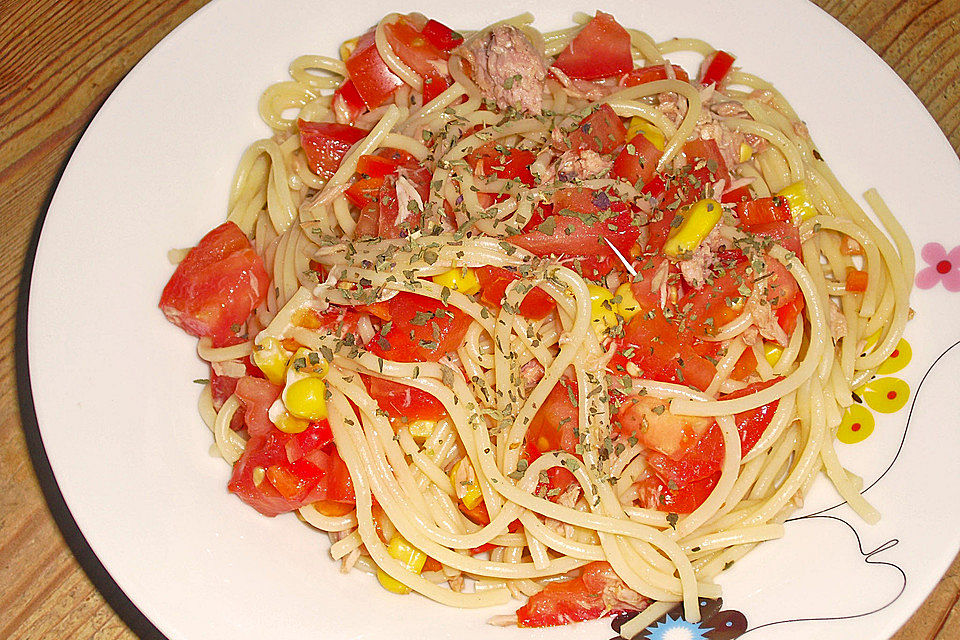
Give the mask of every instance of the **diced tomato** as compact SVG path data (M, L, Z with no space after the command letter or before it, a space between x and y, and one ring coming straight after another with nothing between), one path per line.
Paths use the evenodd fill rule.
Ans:
M531 628L557 626L581 621L590 620L631 610L628 605L618 604L608 609L609 601L604 594L622 592L626 586L607 562L597 561L584 566L580 576L567 581L550 583L541 591L530 598L527 603L517 610L518 627Z
M357 46L345 63L349 77L363 101L369 109L373 109L384 103L403 84L402 80L389 69L377 50L375 39L375 32L371 30L362 35L359 39Z
M345 466L338 454L327 421L311 422L306 431L294 435L283 433L274 427L265 433L251 434L243 454L236 463L228 488L245 502L266 516L273 516L290 511L319 500L330 500L346 503L355 501L351 482ZM257 484L254 476L263 473Z
M388 42L395 53L403 62L423 78L428 76L437 71L436 62L448 59L449 54L434 45L408 22L402 18L396 22L384 25L384 32Z
M770 403L742 413L735 414L735 419L741 442L741 455L745 455L751 451L769 425L778 405L778 399ZM720 400L733 399L747 396L767 388L780 380L782 378L774 378L770 380L754 383L740 390L721 396Z
M420 229L422 222L422 211L406 209L401 217L397 192L398 176L390 175L385 177L378 194L378 218L377 223L378 235L382 238L396 238L405 237L413 231ZM415 170L406 172L403 177L413 185L423 202L427 202L429 198L430 181L432 174L424 166Z
M422 35L432 44L439 49L447 52L451 51L462 43L464 39L462 35L454 31L445 25L433 19L429 19L421 31Z
M344 195L353 204L362 209L371 203L375 203L378 199L381 187L386 180L382 177L374 177L357 180L345 190ZM364 235L372 235L377 229L373 229L370 233L365 234L357 233L358 237Z
M350 123L354 122L367 108L354 83L349 78L334 92L333 103L335 112L339 108L346 114Z
M737 212L740 223L745 230L755 225L772 222L792 222L793 218L787 199L780 196L772 196L741 203L737 208Z
M768 238L798 256L801 256L801 245L799 229L792 221L784 222L775 221L771 222L766 222L752 225L746 230L757 236Z
M489 142L479 147L466 156L465 160L478 175L482 176L491 175L497 178L507 180L517 180L528 186L534 186L534 180L529 168L536 158L534 151L512 148L505 149L496 142Z
M216 347L237 333L250 315L265 299L271 281L262 260L238 226L232 222L226 222L207 233L179 264L163 291L158 305L167 319L190 334L199 337L210 337Z
M741 355L730 374L731 379L742 381L756 371L758 363L754 352L752 348L747 348Z
M358 141L364 138L368 132L362 129L348 125L329 122L310 122L300 119L299 126L301 145L307 158L308 163L312 171L324 178L331 178L339 167L344 157L352 146Z
M416 420L438 420L447 414L442 403L430 394L410 386L389 380L371 376L364 376L364 380L371 396L377 403L380 408L395 418L405 418L411 421Z
M633 68L630 34L609 14L597 10L596 16L577 34L573 40L559 55L554 65L570 78L593 80L621 74Z
M841 239L840 246L840 252L844 255L863 255L863 249L858 242L849 236L844 235Z
M559 497L570 487L577 484L577 480L571 471L563 467L553 466L546 471L546 482L541 481L538 485L534 493L540 496L544 496L549 500L556 502ZM529 461L533 461L541 454L537 451L536 457L525 456ZM529 445L525 451L525 454L529 452L531 448Z
M473 269L480 283L480 301L488 306L499 309L502 305L506 288L512 282L519 279L520 275L501 267L493 266L481 266ZM529 319L536 320L542 319L551 313L556 307L555 299L538 287L528 292L521 303L519 310L521 315Z
M536 228L504 239L539 256L550 254L574 256L603 256L616 257L608 245L607 240L624 255L629 255L639 236L640 228L633 224L633 214L629 206L621 202L611 202L605 192L581 188L567 188L554 193L553 209Z
M613 170L613 175L634 185L643 186L653 178L658 162L663 154L644 134L638 134L629 141L614 161Z
M437 97L451 85L446 76L436 71L432 71L423 77L423 104L427 104Z
M750 268L750 264L742 254L738 253L729 259L722 259L714 277L707 283L698 288L690 290L678 300L677 307L683 315L686 327L701 335L712 335L721 327L734 319L740 314L749 294L753 279L746 273Z
M620 84L627 87L631 87L659 80L664 80L668 78L667 70L665 64L657 64L634 69L624 75L621 79ZM689 77L686 71L681 67L677 65L671 65L675 78L684 82L689 82Z
M720 474L718 473L707 478L693 482L683 487L672 486L655 475L648 476L637 483L638 499L639 505L646 508L681 514L691 513L707 499L719 480Z
M866 290L868 282L868 271L860 270L850 267L847 268L845 286L845 290L849 292L863 292Z
M793 333L801 313L805 305L805 301L803 295L798 293L786 304L775 310L778 323L785 332L789 335Z
M669 322L657 308L650 313L640 313L627 323L621 345L607 366L617 377L626 371L625 364L632 361L642 372L644 376L660 381L684 384L703 390L707 388L716 373L716 368L710 361L698 354L691 345L680 337L678 327Z
M403 362L436 362L444 355L459 348L471 321L470 317L457 308L425 296L401 291L385 303L389 314L389 329L376 337L368 344L369 350L376 355L391 360Z
M726 204L738 204L742 202L750 200L752 196L751 192L748 186L744 185L728 191L726 191L721 195L720 202Z
M726 164L715 140L696 138L696 139L688 141L683 145L683 151L689 164L695 167L698 161L705 161L706 167L715 178L729 178Z
M720 86L732 68L735 56L725 51L717 50L707 56L701 66L700 75L700 84L703 86L713 85Z
M624 144L627 132L626 128L621 120L607 103L602 105L581 121L577 128L565 136L564 143L568 148L579 151L590 150L603 154L610 153Z
M268 410L280 395L282 388L263 379L250 376L245 376L238 381L235 392L245 408L244 415L244 422L250 436L262 436L270 432L275 427L268 416Z
M526 434L527 442L536 448L541 453L557 450L562 450L576 455L576 446L579 442L576 433L579 422L579 411L573 399L577 394L576 381L566 378L561 378L540 407L531 422Z
M394 159L373 154L360 155L357 162L356 173L371 178L381 178L394 173L400 165L399 161Z

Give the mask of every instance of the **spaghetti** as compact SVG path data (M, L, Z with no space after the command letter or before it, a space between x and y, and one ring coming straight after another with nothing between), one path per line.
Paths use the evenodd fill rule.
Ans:
M840 414L896 346L908 318L913 256L908 239L874 191L865 196L887 232L877 227L829 170L796 113L770 83L733 67L734 57L699 40L675 39L661 44L599 12L562 31L540 34L527 14L463 35L418 14L385 16L371 31L343 44L338 58L303 56L291 63L289 80L267 88L259 113L274 132L244 153L230 194L228 222L210 233L180 263L160 302L167 317L200 338L199 355L211 365L211 380L201 395L200 413L213 432L216 452L234 467L229 489L267 516L292 511L331 538L331 554L343 567L369 571L394 593L415 591L451 607L486 607L526 599L516 614L493 622L540 627L646 608L624 631L638 630L680 601L688 621L699 620L698 596L717 597L716 576L760 542L777 537L822 468L845 500L869 523L881 516L860 494L860 480L842 467L833 445ZM690 50L705 57L696 78L666 58Z

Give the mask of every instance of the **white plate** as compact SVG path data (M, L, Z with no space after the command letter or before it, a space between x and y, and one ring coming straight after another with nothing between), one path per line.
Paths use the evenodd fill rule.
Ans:
M129 598L172 640L375 637L383 629L395 638L609 638L608 621L540 632L490 628L483 623L491 613L452 611L418 597L389 595L364 574L339 575L327 552L327 540L290 517L264 518L226 492L228 466L207 454L212 438L196 414L197 379L208 375L192 353L196 341L163 320L156 302L171 269L165 257L169 247L189 246L224 218L227 190L239 156L247 143L269 133L256 114L257 97L269 83L285 79L288 62L305 51L334 55L341 40L359 33L396 4L355 3L349 10L329 0L222 0L206 6L159 44L123 81L91 123L64 173L47 215L36 256L28 321L31 380L41 437L64 498L93 550ZM960 358L952 347L960 337L960 296L939 283L913 294L916 316L906 332L914 353L909 366L896 374L912 387L907 409L878 419L875 433L861 445L840 445L842 460L871 484L892 464L868 496L885 514L881 524L868 527L842 507L829 512L839 519L806 519L789 524L786 539L763 546L724 576L725 606L745 612L753 638L879 638L889 636L924 599L960 547L960 505L955 461L960 457L960 426L953 403ZM738 54L738 64L777 83L808 123L821 151L852 194L877 185L919 249L936 240L950 250L960 243L960 222L944 204L960 202L960 169L957 157L917 99L864 44L810 3L751 0L706 8L700 2L610 0L604 6L626 24L643 28L659 39L680 35L701 37ZM504 3L494 11L473 3L424 0L415 8L454 26L473 27L529 9L543 30L567 25L574 10L594 8L565 0ZM834 505L836 496L824 481L808 501L807 513ZM893 539L899 544L864 557L854 530L866 553ZM822 622L767 623L804 618L832 618Z

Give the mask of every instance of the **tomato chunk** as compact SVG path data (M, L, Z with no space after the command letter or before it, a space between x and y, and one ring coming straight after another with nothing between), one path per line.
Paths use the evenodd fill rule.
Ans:
M445 25L433 19L429 19L421 31L422 35L432 44L439 49L447 52L451 51L462 43L464 39L462 35L454 31Z
M613 594L622 593L627 587L606 561L596 561L583 567L581 575L568 581L550 583L540 592L531 597L525 605L517 610L518 627L525 628L556 626L593 619L641 608L642 600L631 604L619 602L608 609L609 602L617 602Z
M633 65L629 33L609 14L598 10L595 16L577 35L573 40L558 56L555 66L568 76L575 79L593 80L617 75L630 70Z
M632 184L643 186L653 178L657 164L663 154L644 134L638 134L629 141L614 161L613 170L613 176L626 180Z
M363 376L369 392L380 408L395 418L405 418L409 420L438 420L446 415L446 411L442 403L430 394L410 386L389 380L370 376Z
M327 122L310 122L300 119L299 126L301 144L311 170L322 177L327 178L332 177L339 167L344 157L352 146L367 135L368 131L349 125Z
M571 149L579 151L589 150L604 154L610 153L623 144L625 140L627 131L623 123L609 105L603 104L580 122L577 128L566 136L564 143Z
M701 72L700 85L707 86L712 84L719 86L724 80L731 70L736 57L725 51L719 50L708 55L701 66Z
M634 69L623 76L620 83L627 87L630 87L668 78L667 67L663 64L657 64ZM686 71L681 67L677 65L671 65L675 78L685 82L689 82L689 77Z
M391 360L405 362L437 362L443 355L458 348L471 322L470 317L455 307L446 305L439 301L421 295L405 292L401 292L384 303L389 318L387 331L382 330L368 345L369 350L376 355Z
M366 106L370 109L374 109L384 103L404 82L389 69L378 52L375 41L375 34L372 29L360 37L357 46L345 63L349 77Z
M481 266L474 269L480 283L480 301L488 306L499 309L502 305L506 289L511 282L520 279L520 275L501 267L493 266ZM544 318L556 308L556 302L552 297L540 288L534 288L526 294L519 308L520 314L529 319L536 320Z
M250 315L265 300L270 280L262 260L238 226L232 222L226 222L207 233L179 264L162 292L159 305L166 318L192 335L199 337L210 337L217 346L235 334Z

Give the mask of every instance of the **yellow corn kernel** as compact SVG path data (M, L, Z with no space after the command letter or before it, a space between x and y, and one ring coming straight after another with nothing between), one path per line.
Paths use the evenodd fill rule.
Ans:
M293 416L310 420L321 420L327 418L326 393L326 385L323 380L317 377L307 377L296 381L286 387L284 391L284 403L289 411Z
M598 285L590 284L588 288L591 300L591 319L595 331L601 336L608 328L617 326L617 320L613 302L613 294L607 289Z
M615 290L615 297L619 297L619 301L616 305L616 312L626 320L630 320L635 315L640 312L641 308L639 303L635 297L632 291L629 283L623 283Z
M252 355L253 362L265 375L270 382L280 386L284 383L286 371L291 355L280 343L276 338L268 337L260 344L255 346Z
M657 128L649 122L639 117L634 116L631 120L627 132L627 141L631 140L638 134L643 134L658 150L663 151L666 142L664 134Z
M325 359L317 352L301 347L296 352L290 360L288 368L298 374L315 376L320 378L324 378L329 370L329 365Z
M818 213L808 196L804 181L802 180L780 190L776 195L784 197L787 201L795 219L805 220L817 215Z
M749 161L753 155L753 150L752 146L745 142L742 142L739 149L739 159L740 163Z
M695 203L679 214L682 219L681 224L672 231L663 248L662 252L675 258L692 252L699 246L701 242L715 227L722 217L722 209L720 203L712 199L704 199Z
M261 466L255 466L252 472L252 479L255 486L259 487L262 483L266 476L266 470Z
M409 587L398 581L389 575L381 569L377 568L377 576L378 580L383 587L390 592L402 595L409 594L411 590Z
M463 503L467 509L474 509L483 499L481 491L477 482L475 473L469 461L465 457L457 462L451 470L449 476L455 490L457 496Z
M436 427L437 423L436 421L420 419L406 423L409 433L418 444L422 444L431 434Z
M300 433L306 430L309 425L309 420L305 420L300 418L295 417L288 412L284 412L275 420L275 426L281 431L285 433L292 434Z
M397 533L391 538L388 547L388 554L397 560L408 570L414 573L419 574L422 570L427 558L425 554L406 540L401 534Z
M766 360L771 366L775 366L779 360L783 352L783 348L775 343L769 342L764 342L764 352Z
M353 38L342 43L339 50L340 59L345 62L350 56L356 48L358 43L358 38Z
M458 291L466 295L471 295L478 292L480 288L480 284L473 268L454 268L440 274L433 276L432 280L437 284L448 287L451 290Z

